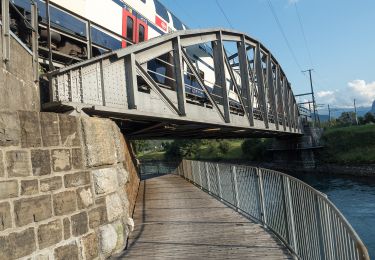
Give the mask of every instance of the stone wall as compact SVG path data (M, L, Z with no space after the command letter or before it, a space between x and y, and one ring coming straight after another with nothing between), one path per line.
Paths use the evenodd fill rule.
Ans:
M125 141L117 126L111 120L85 117L74 117L60 114L48 113L20 112L0 112L0 260L4 260L20 258L36 260L47 259L104 259L124 249L127 238L134 225L131 215L139 181L129 150L129 146Z
M39 111L40 107L39 86L34 81L33 63L32 62L33 57L31 53L26 50L12 35L10 38L10 59L7 63L1 62L0 71L0 110L18 110ZM0 35L0 59L3 60L2 47L3 42L1 33Z

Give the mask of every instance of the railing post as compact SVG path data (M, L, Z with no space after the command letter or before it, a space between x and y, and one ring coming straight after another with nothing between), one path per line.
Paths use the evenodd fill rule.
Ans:
M234 195L236 209L238 212L239 208L239 199L238 192L237 175L236 166L232 166L232 175L231 173L232 178L232 182Z
M137 109L137 98L138 88L137 81L136 66L135 55L136 54L132 53L128 55L124 58L125 66L126 87L126 88L128 107L130 109Z
M2 18L2 32L3 56L3 60L6 64L10 59L10 21L9 4L9 0L2 0L2 14L1 12Z
M211 193L210 181L208 169L208 164L209 163L205 162L205 172L207 180L207 184L208 188L207 186L209 193L210 195Z
M33 59L34 77L34 81L37 82L39 81L39 66L38 57L39 59L38 50L38 11L36 2L32 1L31 8L31 23L33 28L32 35L32 43Z
M262 173L260 168L255 168L257 169L258 183L258 188L260 212L262 222L264 226L267 226L267 222L265 206L264 194L263 183Z
M200 185L199 185L201 189L203 188L202 185L203 185L202 182L201 167L200 164L202 163L198 162L197 161L198 167L199 177L200 181Z
M297 255L298 253L298 248L296 240L296 235L295 226L294 213L292 201L290 186L290 180L287 176L286 181L286 193L287 203L286 207L288 211L288 215L290 216L290 224L291 226L289 230L290 230L291 239L293 244L292 245L294 250Z
M216 171L218 183L218 189L220 200L222 200L222 190L221 185L220 170L218 162L216 165Z
M322 223L321 218L318 195L316 193L314 197L315 209L316 217L318 232L319 243L320 253L320 258L321 260L325 260L325 253L323 237Z

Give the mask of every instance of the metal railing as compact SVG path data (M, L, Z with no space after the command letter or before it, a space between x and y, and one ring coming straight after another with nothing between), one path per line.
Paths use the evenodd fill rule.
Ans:
M9 0L1 0L1 23L2 45L3 62L7 65L11 59L11 44L10 42L12 37L17 41L33 56L33 60L34 80L37 82L39 79L38 47L38 13L37 4L33 0L29 0L30 4L30 17L25 13L21 13L19 9ZM22 35L26 32L26 35Z
M175 171L177 167L179 164L178 162L154 161L142 161L139 165L139 172L142 178L143 177L147 175L162 175L169 174L174 171Z
M277 236L299 259L311 259L370 260L369 255L365 246L354 230L342 214L326 196L298 179L276 171L241 165L234 165L184 160L175 172L187 179L243 214L260 222Z

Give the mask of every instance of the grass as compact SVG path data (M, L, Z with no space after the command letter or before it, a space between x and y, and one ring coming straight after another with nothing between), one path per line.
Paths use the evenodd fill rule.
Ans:
M242 154L241 145L243 141L241 140L233 140L228 142L230 146L228 152L224 154L220 153L218 147L218 143L214 146L216 146L214 151L211 151L211 149L208 145L204 145L200 147L197 153L192 159L211 160L223 160L238 159L242 158Z
M139 158L137 159L144 160L163 160L164 158L164 156L165 152L163 151L160 151L156 152L152 152L141 154L137 156Z
M365 125L361 126L355 126L327 129L324 133L322 139L326 147L324 151L320 154L320 159L325 162L350 164L348 163L375 163L375 125Z

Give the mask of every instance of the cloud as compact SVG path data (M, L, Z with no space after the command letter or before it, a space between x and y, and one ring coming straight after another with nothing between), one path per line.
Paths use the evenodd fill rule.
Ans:
M348 82L346 87L342 89L338 90L325 90L317 92L316 96L317 98L317 103L329 104L333 106L342 107L352 107L354 99L356 99L357 106L362 106L367 107L371 105L375 99L375 81L367 83L363 80L355 80Z

